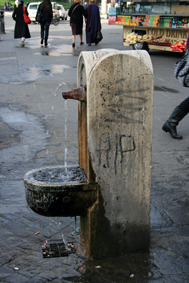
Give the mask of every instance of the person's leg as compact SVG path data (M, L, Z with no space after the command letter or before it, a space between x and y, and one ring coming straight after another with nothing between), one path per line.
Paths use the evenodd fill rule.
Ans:
M75 48L75 39L76 35L72 35L72 40L73 44L72 42L72 47Z
M41 45L43 45L44 35L44 23L40 23L41 29Z
M79 34L80 38L80 45L81 45L85 44L82 42L82 34Z
M185 114L186 116L189 112L189 97L183 101L178 107L178 108L182 110Z
M176 107L169 118L164 124L162 128L163 131L168 132L169 132L172 138L177 139L182 139L182 136L177 134L177 128L176 128L181 120L189 113L189 96L188 98L184 100L181 104Z
M50 22L46 22L45 25L45 46L49 45L48 44L48 40L49 32Z

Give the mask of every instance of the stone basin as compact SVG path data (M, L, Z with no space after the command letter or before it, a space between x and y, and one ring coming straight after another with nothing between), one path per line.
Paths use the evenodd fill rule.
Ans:
M31 170L25 174L24 179L24 183L26 190L26 199L29 206L33 211L41 215L48 216L76 216L85 215L88 209L96 200L96 185L88 183L84 170L78 165L72 166L49 166Z

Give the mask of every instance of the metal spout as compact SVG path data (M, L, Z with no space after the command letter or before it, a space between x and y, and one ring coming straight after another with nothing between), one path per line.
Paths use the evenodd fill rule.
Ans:
M80 88L76 88L72 90L67 92L63 92L62 95L64 99L73 99L81 101L86 102L86 94L83 86L78 87Z

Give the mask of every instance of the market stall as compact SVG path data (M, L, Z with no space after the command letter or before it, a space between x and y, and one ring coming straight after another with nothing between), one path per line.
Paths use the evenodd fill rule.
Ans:
M123 25L123 42L124 46L132 45L134 49L145 49L147 50L152 49L170 51L179 51L181 52L185 50L187 38L189 33L189 1L167 1L163 0L155 1L151 0L142 1L138 0L133 2L129 2L126 0L120 0L120 8L111 8L109 11L109 24Z

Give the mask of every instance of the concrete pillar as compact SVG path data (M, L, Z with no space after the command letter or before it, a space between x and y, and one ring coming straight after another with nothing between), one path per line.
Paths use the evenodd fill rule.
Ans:
M79 111L79 120L84 119L80 122L79 135L79 147L80 165L85 168L90 182L95 181L98 185L98 199L88 211L87 215L81 217L81 239L84 252L87 257L98 258L109 256L121 255L127 252L144 251L148 250L150 238L150 198L151 176L151 163L153 91L153 72L150 57L146 51L130 51L100 50L96 52L81 52L78 63L78 85L86 86L87 98L87 103L81 103ZM85 140L85 146L82 145Z

